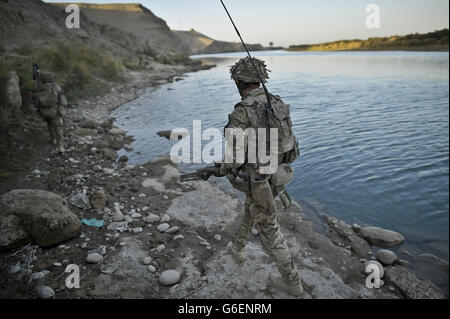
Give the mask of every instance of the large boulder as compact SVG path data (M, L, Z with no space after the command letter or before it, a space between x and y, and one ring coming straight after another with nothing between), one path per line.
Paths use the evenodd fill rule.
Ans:
M354 252L357 257L362 258L368 258L368 253L370 250L368 243L357 235L353 228L344 222L339 220L334 217L323 214L323 218L326 220L328 228L327 233L332 239L343 242L347 245L351 246L351 250Z
M385 268L386 276L385 277L387 281L396 287L404 294L406 298L415 299L443 299L444 296L441 290L435 285L431 282L427 280L421 278L408 271L405 267L399 266L390 266Z
M8 78L6 85L6 97L8 105L12 108L17 109L21 107L22 101L20 87L20 80L16 72L10 72Z
M365 227L360 230L360 233L369 243L371 245L383 248L390 248L394 247L403 243L405 239L403 235L397 232L391 231L376 227Z
M0 211L0 251L14 248L32 241L25 229L22 227L20 218L14 215L5 215Z
M81 226L79 218L71 212L66 201L62 197L50 192L39 190L25 190L14 190L0 196L0 227L1 231L0 250L8 249L16 247L22 244L26 241L32 241L42 247L49 247L58 244L79 234Z
M0 120L6 120L12 116L17 114L17 112L21 110L22 100L21 92L20 87L20 81L18 76L15 72L11 72L4 76L0 76Z

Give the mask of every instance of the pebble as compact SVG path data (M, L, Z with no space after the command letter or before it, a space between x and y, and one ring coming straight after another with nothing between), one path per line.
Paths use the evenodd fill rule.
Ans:
M259 235L259 231L255 228L252 229L252 233L254 236L258 236Z
M103 245L99 247L99 253L102 255L106 255L107 253L107 249L105 245Z
M49 299L55 296L55 293L53 289L47 286L37 286L36 289L37 295L38 293L39 298L44 299Z
M143 264L146 265L150 265L151 261L152 263L152 258L150 257L146 257L144 258L143 259Z
M390 285L388 289L392 292L395 292L395 288L391 286Z
M50 271L44 270L43 271L35 273L33 273L30 277L30 281L36 281L44 278L49 272Z
M142 227L138 227L131 230L134 234L136 234L140 233L144 230L143 229Z
M169 215L165 214L161 217L161 218L160 222L163 223L169 223L171 219Z
M184 236L182 235L177 235L175 236L174 236L173 240L185 239L184 238Z
M131 216L131 218L135 219L139 219L143 216L141 214L137 213L133 213Z
M54 261L53 266L57 267L61 267L62 265L62 263L56 262L55 263Z
M168 228L170 229L166 230L166 233L171 234L173 234L179 231L180 229L181 228L174 226L176 227Z
M133 220L130 216L126 215L125 217L124 215L124 221L127 222L132 222Z
M160 221L160 217L154 214L149 214L148 216L144 218L144 221L148 223L153 223L158 222Z
M167 270L162 273L159 278L159 283L164 286L171 286L179 282L181 277L179 272L174 270Z
M93 263L92 264L101 262L103 260L103 256L97 253L92 253L88 255L86 260L88 264L89 263Z
M221 235L219 234L217 234L214 236L215 240L220 241L221 241Z
M114 214L113 217L113 222L122 222L124 220L124 216L123 215L119 209L116 209Z
M10 274L15 274L19 272L20 270L21 272L21 268L17 263L16 265L11 267L9 271Z
M167 231L170 227L170 225L166 223L161 223L163 224L160 224L157 228L158 231L163 232Z
M144 212L148 211L149 207L147 206L146 206L142 208L142 212Z
M152 273L155 273L156 272L156 268L152 265L149 265L148 267L148 271Z
M156 247L156 251L159 253L160 253L166 248L165 245L158 245L160 246Z
M114 170L112 169L104 168L103 171L104 174L108 175L112 175L114 174Z
M143 193L141 193L140 195L139 193L139 198L145 198L147 195Z

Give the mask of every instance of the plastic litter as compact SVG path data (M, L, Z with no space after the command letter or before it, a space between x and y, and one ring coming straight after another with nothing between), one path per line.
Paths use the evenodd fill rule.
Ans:
M89 220L88 220L84 218L80 222L88 226L100 228L104 226L105 224L106 223L102 220L98 220L94 218Z

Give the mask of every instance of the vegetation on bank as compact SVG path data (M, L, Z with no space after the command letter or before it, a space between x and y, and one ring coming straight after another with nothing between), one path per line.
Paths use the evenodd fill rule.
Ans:
M436 31L424 34L420 34L416 33L403 36L379 37L371 38L364 40L357 39L351 40L345 40L307 45L297 45L291 46L286 50L293 51L339 51L362 50L449 50L449 29L444 29L442 30Z
M33 48L28 45L22 46L15 50L14 54L10 54L0 62L0 75L4 75L10 71L16 71L20 79L21 87L35 88L35 84L32 78L32 63L37 62L42 71L49 71L53 72L57 82L61 85L69 99L76 99L79 95L88 96L98 94L104 91L108 88L107 82L117 79L120 80L123 75L123 64L115 58L104 53L99 50L77 45L58 44L53 47L47 47Z
M52 46L34 48L30 45L24 45L7 54L0 61L0 78L4 79L10 71L16 71L20 79L21 87L34 88L36 84L32 78L32 63L36 62L40 67L41 71L52 71L57 81L62 87L69 100L73 100L97 95L107 92L113 82L124 80L125 69L138 70L143 68L152 69L142 61L149 59L158 63L171 65L182 64L187 64L191 61L187 55L177 54L161 54L146 43L139 50L128 55L121 54L113 56L109 54L107 48L97 49L83 46L78 44L56 44ZM0 54L5 53L0 45Z

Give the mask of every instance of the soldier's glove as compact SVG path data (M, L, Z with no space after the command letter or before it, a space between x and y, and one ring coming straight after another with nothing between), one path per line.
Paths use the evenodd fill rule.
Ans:
M223 177L227 176L230 172L231 171L227 168L226 168L224 164L219 165L221 166L218 165L216 171L215 169L214 176L217 177Z

